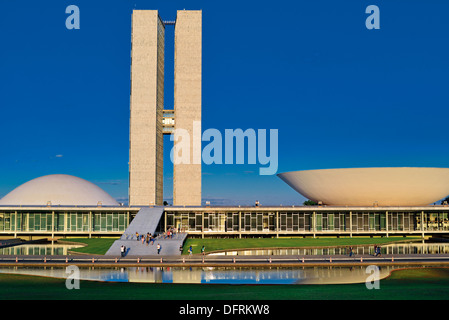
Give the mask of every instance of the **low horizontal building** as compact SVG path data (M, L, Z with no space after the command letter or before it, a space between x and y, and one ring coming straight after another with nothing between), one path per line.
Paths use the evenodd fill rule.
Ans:
M184 208L166 207L163 226L168 227L173 226L189 233L189 235L208 236L214 235L231 237L254 236L310 236L327 235L338 236L369 235L398 235L415 234L420 235L449 232L449 206L399 207L352 207L318 206L284 207L278 207L218 207Z
M161 233L171 227L187 233L191 236L206 237L241 237L316 236L334 236L377 235L387 236L396 235L431 235L449 232L449 206L399 207L329 207L325 206L297 207L176 207L166 206L157 230ZM116 207L98 206L93 207L65 206L9 206L0 208L0 236L30 237L34 236L57 237L77 236L100 237L122 235L141 207Z
M215 207L203 206L185 207L165 206L157 227L156 232L163 232L170 227L196 237L268 237L291 236L340 236L377 235L381 236L404 235L417 235L422 236L447 233L449 229L449 205L408 206L345 206L317 205L313 206L286 207L282 206L226 207ZM0 236L29 238L34 237L69 237L73 236L100 237L115 237L123 235L133 219L143 207L134 207L120 205L102 190L88 181L68 175L53 175L35 179L20 186L0 200Z

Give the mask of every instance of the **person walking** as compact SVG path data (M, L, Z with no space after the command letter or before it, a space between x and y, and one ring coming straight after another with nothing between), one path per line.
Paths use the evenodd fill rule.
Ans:
M193 249L191 245L189 248L189 255L192 255L193 251Z
M201 249L201 254L204 255L205 255L205 246L203 245Z
M159 243L157 245L157 253L159 256L161 249L161 247Z
M121 252L121 257L125 256L124 255L124 249L125 251L124 246L123 244L120 248Z
M349 257L352 257L354 255L352 246L350 246L349 249Z
M381 248L379 247L376 248L376 252L375 256L378 257L376 256L381 256Z

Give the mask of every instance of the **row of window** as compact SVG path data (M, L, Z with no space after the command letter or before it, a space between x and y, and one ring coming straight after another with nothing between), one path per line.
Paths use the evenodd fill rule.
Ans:
M0 231L26 231L33 232L38 231L53 232L82 232L95 231L100 232L121 231L125 231L129 223L129 214L125 212L119 212L79 213L62 213L58 212L54 213L49 212L25 213L5 212L7 213L0 213Z
M171 226L184 231L255 232L278 231L296 232L315 231L398 231L449 231L449 212L434 213L406 212L398 212L386 214L385 212L319 212L315 213L309 212L190 212L166 212L165 221L161 219L159 230L163 231ZM22 212L0 212L0 232L27 231L32 232L40 231L53 232L122 232L126 230L132 217L128 212Z
M440 231L449 230L449 224L448 213L423 213L423 220L420 212L397 212L393 213L371 212L357 212L353 213L337 212L293 212L242 212L205 213L201 212L194 213L173 212L166 212L166 228L174 227L180 230L189 231L217 231L221 232L238 231L289 231L293 232L310 231L388 231L424 231L433 230Z

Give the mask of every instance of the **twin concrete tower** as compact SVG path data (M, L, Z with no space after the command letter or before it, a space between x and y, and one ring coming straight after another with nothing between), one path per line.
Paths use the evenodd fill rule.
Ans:
M134 10L132 17L131 87L130 108L129 188L129 206L163 205L163 184L164 134L173 134L173 129L184 129L192 138L194 135L194 123L201 123L202 87L202 11L177 11L176 22L163 22L156 10ZM174 164L173 173L173 206L201 206L201 164L188 163ZM174 109L164 110L165 29L167 24L174 24L175 36L174 71ZM194 157L194 144L190 143L190 157Z

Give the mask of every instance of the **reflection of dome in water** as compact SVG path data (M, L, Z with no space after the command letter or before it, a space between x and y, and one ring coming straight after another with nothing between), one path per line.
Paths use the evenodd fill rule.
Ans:
M14 189L0 200L0 205L24 206L29 205L43 206L51 203L51 205L74 206L95 206L99 204L105 205L118 206L118 202L96 185L83 179L73 176L61 174L54 174L40 177L27 182Z
M313 170L297 171L282 173L277 175L295 190L307 198L327 205L344 206L372 206L376 204L380 206L425 206L444 198L449 194L449 168L401 167L390 167L386 168L357 168Z

